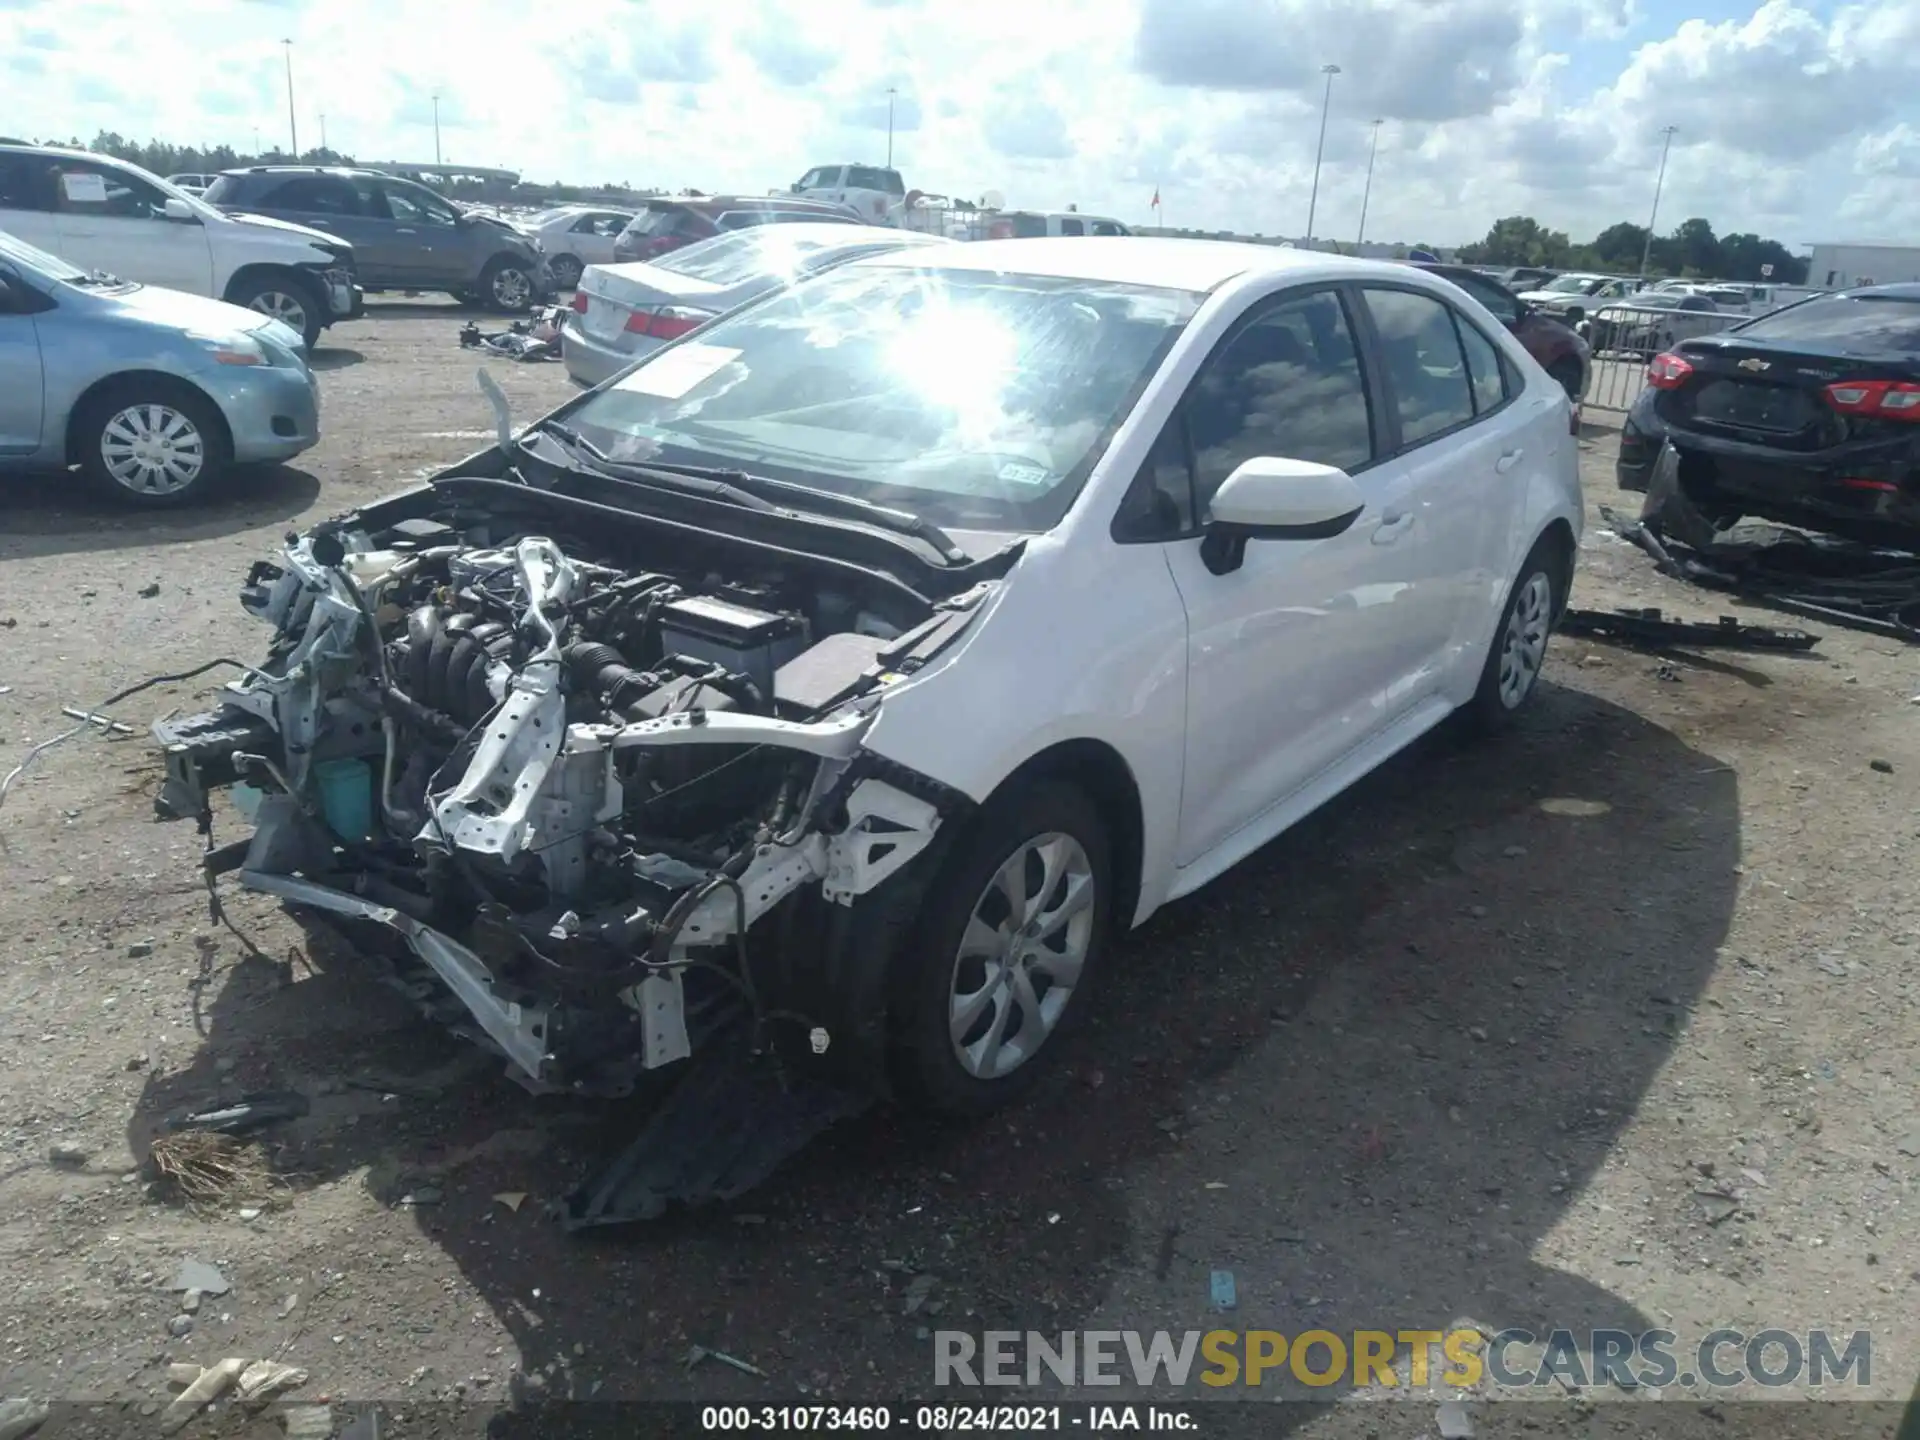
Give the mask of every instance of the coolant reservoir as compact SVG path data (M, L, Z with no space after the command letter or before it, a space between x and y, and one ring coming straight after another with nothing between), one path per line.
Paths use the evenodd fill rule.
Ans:
M389 549L356 552L347 556L342 563L357 587L364 591L370 590L385 581L402 561L411 558L410 552Z

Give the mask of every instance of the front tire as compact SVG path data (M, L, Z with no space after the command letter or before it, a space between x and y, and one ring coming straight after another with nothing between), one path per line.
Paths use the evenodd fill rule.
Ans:
M1508 596L1474 695L1464 710L1474 729L1484 733L1496 733L1509 727L1533 698L1554 624L1562 607L1570 575L1559 547L1544 535L1530 551Z
M513 257L500 255L490 262L481 276L479 289L484 303L497 313L510 314L525 313L535 302L536 288L532 267Z
M222 418L211 402L182 383L128 381L87 399L74 419L76 458L86 479L97 492L121 504L151 509L175 508L198 502L219 484L230 464L231 448Z
M927 1110L954 1117L978 1117L1009 1103L1030 1088L1060 1049L1060 1036L1086 1012L1088 988L1105 948L1113 897L1111 846L1101 815L1081 790L1063 782L1045 780L1004 792L988 802L934 883L901 956L897 1021L904 1043L898 1080L904 1096Z
M300 333L308 353L314 349L325 326L327 312L324 303L314 286L297 278L272 275L243 281L228 294L229 302L281 320Z
M559 290L571 290L577 287L583 272L583 265L579 258L569 254L563 254L553 258L549 265L555 288Z

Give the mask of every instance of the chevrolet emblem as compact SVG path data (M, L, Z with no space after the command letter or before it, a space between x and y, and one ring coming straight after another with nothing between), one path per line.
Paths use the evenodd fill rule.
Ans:
M1770 369L1770 362L1755 358L1749 358L1738 362L1738 368L1751 372L1760 372Z

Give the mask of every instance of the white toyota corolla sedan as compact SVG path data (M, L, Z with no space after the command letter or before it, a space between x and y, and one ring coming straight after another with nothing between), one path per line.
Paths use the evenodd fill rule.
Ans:
M267 660L227 686L218 712L164 723L167 809L205 815L210 789L239 782L252 836L209 857L216 871L371 937L428 1013L498 1050L532 1085L610 1094L739 1033L949 1113L980 1113L1020 1091L1084 1010L1113 935L1221 873L1455 712L1496 729L1528 704L1569 587L1583 514L1567 393L1468 294L1417 270L1295 250L1152 238L1048 238L910 250L866 258L733 311L417 489L321 525L250 575L242 603L274 628Z

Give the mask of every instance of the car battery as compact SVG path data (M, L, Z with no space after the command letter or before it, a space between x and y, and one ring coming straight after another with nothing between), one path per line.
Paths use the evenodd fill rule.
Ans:
M750 678L770 703L777 669L806 649L809 643L807 623L799 616L762 610L710 596L691 596L674 601L663 607L658 618L664 655L680 655L719 664Z

